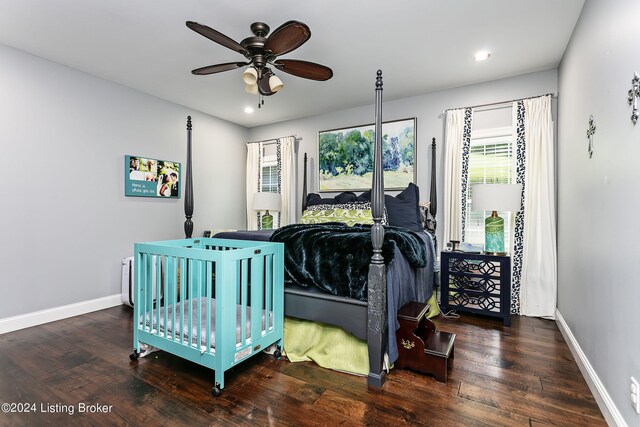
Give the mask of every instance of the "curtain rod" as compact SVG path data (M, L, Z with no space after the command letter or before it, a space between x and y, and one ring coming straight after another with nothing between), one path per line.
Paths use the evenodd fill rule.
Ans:
M460 107L463 108L478 108L490 106L495 106L503 104L509 104L514 102L523 100L536 98L544 96L550 96L553 98L557 98L559 94L555 93L546 93L548 94L541 95L522 98L515 99L504 101L475 105L467 107ZM460 108L448 108L450 109L443 110L441 114L446 114L447 111L454 110Z
M264 140L247 142L247 144L264 143L273 143L277 142L278 139L283 138L292 137L297 140L301 139L295 135L287 135L289 136L284 136L277 138L273 138Z

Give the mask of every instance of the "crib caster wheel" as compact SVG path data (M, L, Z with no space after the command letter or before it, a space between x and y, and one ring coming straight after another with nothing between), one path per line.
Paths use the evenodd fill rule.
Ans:
M282 355L282 353L279 346L278 346L274 352L273 354L276 359L279 360L281 359Z
M218 397L222 395L222 391L219 386L219 383L215 383L217 384L212 388L212 394L214 397Z
M137 350L134 349L133 353L129 355L129 357L131 361L135 361L139 358L140 354Z

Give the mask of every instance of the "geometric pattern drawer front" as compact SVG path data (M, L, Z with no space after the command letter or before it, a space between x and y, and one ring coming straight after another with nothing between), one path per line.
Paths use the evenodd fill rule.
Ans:
M500 304L500 285L499 280L488 278L480 278L461 276L450 274L449 289L449 304L457 306L466 306L482 310L500 313L502 308Z
M465 276L461 276L450 274L450 288L455 288L468 291L488 293L499 293L499 280L491 278L477 278Z
M500 278L500 262L483 260L478 261L455 258L450 260L449 272L454 273L458 272L463 273L477 274L487 276L496 277Z

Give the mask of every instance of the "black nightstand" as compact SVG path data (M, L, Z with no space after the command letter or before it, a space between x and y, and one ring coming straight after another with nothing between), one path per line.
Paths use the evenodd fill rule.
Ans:
M452 309L502 318L504 326L511 326L510 307L511 279L511 265L509 256L502 256L442 251L441 256L441 302L443 313Z

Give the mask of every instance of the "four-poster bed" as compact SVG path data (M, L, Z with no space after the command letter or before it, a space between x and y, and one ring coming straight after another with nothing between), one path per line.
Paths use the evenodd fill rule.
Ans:
M374 160L372 186L370 194L370 207L373 220L369 231L373 254L369 260L366 284L366 300L362 300L330 294L311 286L285 286L284 295L284 314L287 316L339 326L361 339L366 340L368 348L369 365L368 384L380 388L385 381L384 356L389 342L395 343L395 331L397 307L392 307L388 309L388 305L398 303L398 297L387 294L387 279L389 273L393 276L393 286L399 286L397 277L402 276L397 271L400 260L388 268L382 251L385 240L385 228L382 223L384 214L386 217L382 157L382 72L378 70L376 78L375 127ZM193 204L191 173L191 151L190 139L191 127L189 120L188 133L187 175L185 197L185 213L187 217L185 224L185 232L192 229L191 219ZM216 234L217 238L249 240L268 240L272 233L261 230ZM435 209L435 137L432 146L433 151L431 204ZM307 208L307 166L305 153L302 208ZM432 283L435 258L435 251L431 249L430 269L424 269L430 273L429 283ZM408 301L399 301L401 305ZM431 224L435 230L435 222ZM425 245L433 244L427 241ZM430 293L423 302L430 297ZM400 259L401 255L394 257Z

